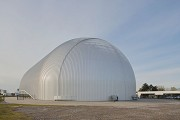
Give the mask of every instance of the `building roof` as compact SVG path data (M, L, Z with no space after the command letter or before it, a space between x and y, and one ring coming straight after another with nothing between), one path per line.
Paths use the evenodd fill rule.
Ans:
M142 94L151 94L158 95L171 94L180 94L180 91L140 91L142 92L137 92L139 98L141 95Z

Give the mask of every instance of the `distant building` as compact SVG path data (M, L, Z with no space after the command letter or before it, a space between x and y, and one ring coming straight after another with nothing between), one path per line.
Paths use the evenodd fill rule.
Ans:
M145 91L141 92L137 92L138 97L141 98L178 98L179 100L180 96L180 91Z
M122 52L112 45L106 41L96 38L78 38L66 42L62 44L56 48L25 73L21 81L19 89L27 93L35 99L46 100L65 100L88 101L108 101L113 95L117 96L118 100L131 100L133 95L135 96L136 85L134 73L132 68L128 60Z

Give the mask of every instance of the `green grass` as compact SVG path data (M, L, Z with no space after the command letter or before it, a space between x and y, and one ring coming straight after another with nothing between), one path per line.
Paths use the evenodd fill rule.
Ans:
M15 104L1 104L0 102L0 120L26 120L24 119L29 120L31 120L31 118L26 115L22 113L18 112L15 111L15 108L18 107L22 106L23 105Z

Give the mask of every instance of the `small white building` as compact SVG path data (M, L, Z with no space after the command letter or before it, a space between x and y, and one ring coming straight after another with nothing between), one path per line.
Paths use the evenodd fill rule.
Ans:
M175 97L180 96L180 91L140 91L142 92L137 92L137 94L139 98L154 97L169 98L177 98Z

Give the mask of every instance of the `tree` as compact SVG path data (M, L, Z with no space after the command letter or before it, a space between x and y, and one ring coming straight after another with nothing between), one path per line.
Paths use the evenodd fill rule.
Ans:
M149 91L153 91L154 86L151 84L149 86Z
M165 90L164 86L158 86L157 89L158 87L158 91L165 91Z
M150 91L158 91L158 90L157 86L153 86L152 90Z
M158 87L157 86L153 86L152 84L149 85L146 83L145 82L139 90L140 91L158 91Z
M171 87L171 91L176 91L178 89L175 87Z
M149 91L149 85L146 83L142 84L144 85L138 90L141 91Z

